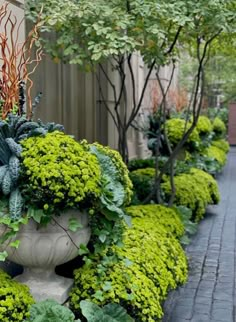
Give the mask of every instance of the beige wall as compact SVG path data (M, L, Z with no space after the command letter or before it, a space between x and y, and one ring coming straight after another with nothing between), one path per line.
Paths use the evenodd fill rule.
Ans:
M9 9L9 13L12 12L12 16L16 15L17 21L19 24L24 18L24 11L23 6L24 2L23 0L19 1L15 0L7 1L0 0L0 6L1 6L7 2L9 3L8 7ZM25 25L24 21L21 25L19 32L19 40L18 38L19 43L20 43L24 42L25 36ZM3 31L4 26L2 23L0 26L0 32L5 32ZM6 20L6 17L3 21L3 24Z
M67 132L74 135L79 139L86 138L89 142L97 141L103 144L107 144L113 148L117 148L118 136L112 119L106 109L103 103L103 97L100 96L95 75L91 73L86 74L80 71L77 66L73 65L57 64L53 63L50 59L45 56L33 78L34 82L33 97L41 90L43 94L42 99L36 114L39 117L44 121L54 121L63 124ZM128 134L128 143L130 159L137 158L143 158L150 155L146 140L141 132L138 132L131 128ZM139 55L135 55L132 62L135 72L136 88L137 101L141 94L146 73L146 69ZM138 113L137 122L143 123L145 118L152 108L152 103L150 99L152 85L154 80L154 76L150 79L148 88L139 115ZM113 93L102 72L99 72L99 78L102 84L107 104L112 107L113 105ZM106 69L113 82L119 87L119 80L107 65ZM128 107L132 108L131 90L128 90ZM165 76L168 77L169 73L167 69Z

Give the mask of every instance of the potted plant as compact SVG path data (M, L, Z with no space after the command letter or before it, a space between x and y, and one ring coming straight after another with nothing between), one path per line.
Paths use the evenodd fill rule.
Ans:
M102 220L107 220L114 223L126 219L123 208L129 201L131 196L131 183L128 176L128 171L117 152L97 144L89 145L86 141L78 142L68 135L61 131L59 125L29 121L25 118L9 114L7 121L0 121L0 147L3 152L0 157L1 164L0 169L0 219L1 225L0 229L3 255L8 256L10 260L24 266L24 273L16 278L29 286L36 299L53 298L62 303L66 298L73 281L55 275L55 267L76 257L81 244L86 245L90 237L89 222L97 212ZM110 229L102 229L103 238L109 235L112 225L106 226Z
M29 77L35 68L29 71L30 62L36 62L36 67L42 57L41 48L36 49L36 58L31 60L33 44L37 41L38 29L40 23L35 26L25 42L20 49L13 35L15 30L19 31L16 25L17 18L13 19L10 13L5 31L11 30L10 36L0 34L0 46L3 54L3 59L0 98L0 210L0 260L4 260L7 256L11 260L24 266L24 273L16 278L29 285L30 289L36 300L51 297L61 303L65 301L73 281L57 276L54 271L55 266L63 263L73 258L79 253L79 249L88 242L93 226L93 240L97 243L94 248L99 249L98 244L104 245L108 243L119 242L114 227L127 219L123 209L125 205L129 203L132 192L132 185L128 175L128 171L118 152L97 144L89 144L85 141L78 142L69 135L64 134L62 125L51 123L45 124L39 120L33 122L34 107L38 97L32 105L30 95L30 90L32 83ZM26 109L25 88L28 82L28 104ZM7 5L0 7L3 17L7 11ZM6 47L6 39L10 39L11 47Z

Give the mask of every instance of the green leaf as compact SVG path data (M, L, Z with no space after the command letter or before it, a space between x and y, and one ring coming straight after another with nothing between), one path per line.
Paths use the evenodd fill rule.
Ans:
M11 192L9 200L9 209L10 217L14 220L16 220L20 218L22 214L22 210L24 202L24 200L19 189L15 189Z
M101 234L100 236L99 234L99 239L103 244L106 240L107 236L105 234Z
M112 289L112 285L111 282L106 281L102 287L104 291L108 291Z
M125 221L125 223L129 226L127 227L132 227L132 220L131 216L125 215L123 217Z
M103 292L99 290L97 291L96 291L94 295L93 294L94 298L95 298L99 300L99 301L103 301L104 300L103 293ZM104 272L104 269L102 269L102 272Z
M185 235L181 237L180 240L180 241L182 245L187 245L185 246L189 245L190 241L189 237L186 235Z
M71 310L66 307L59 304L55 301L50 299L47 300L43 301L32 305L30 311L30 319L26 321L29 322L75 322L75 317Z
M28 212L29 213L27 213L29 217L34 219L37 223L41 223L42 219L45 215L42 209L37 209L30 207L29 206Z
M106 314L112 318L111 322L112 321L116 322L114 321L130 322L134 321L127 313L125 309L121 306L117 304L113 303L109 304L107 304L103 309L105 313Z
M80 306L82 313L86 318L88 322L134 322L134 320L129 316L124 308L117 304L108 304L101 308L98 305L88 301L84 300L80 302Z
M81 244L78 252L80 256L84 255L89 253L89 251L87 247L85 246L87 245Z
M5 251L1 252L0 253L0 261L5 261L6 257L7 259L8 253Z
M83 228L83 227L80 222L77 218L70 218L69 220L69 224L68 229L73 232L76 232L78 229Z
M124 262L125 266L128 267L132 265L133 263L133 262L126 258L125 257Z
M12 242L11 241L10 246L16 248L17 250L20 244L20 240L16 240Z

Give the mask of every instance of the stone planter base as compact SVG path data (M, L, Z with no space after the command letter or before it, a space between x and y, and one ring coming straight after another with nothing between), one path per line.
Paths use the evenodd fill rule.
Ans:
M61 304L65 303L69 296L69 293L72 287L73 283L73 279L63 277L58 275L52 271L45 272L45 271L38 269L33 269L25 268L23 274L16 276L14 279L22 283L27 285L30 289L30 291L36 302L44 300L49 298L55 300Z
M65 211L60 217L57 217L45 227L38 227L37 223L31 219L27 225L22 225L14 240L20 240L19 248L14 249L6 245L4 249L8 252L8 258L13 262L22 265L24 270L22 274L15 277L15 279L29 286L32 294L36 301L48 299L53 299L62 304L67 300L69 292L73 283L73 279L65 278L60 276L55 273L55 267L71 260L78 255L78 250L81 244L87 245L91 233L88 225L89 217L87 213L82 213L76 210ZM82 227L75 232L68 231L69 221L72 218L78 219ZM4 226L0 228L0 237L1 235L1 228L4 232Z

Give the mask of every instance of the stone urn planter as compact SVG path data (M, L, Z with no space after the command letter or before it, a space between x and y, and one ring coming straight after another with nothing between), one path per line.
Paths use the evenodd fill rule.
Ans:
M27 225L22 225L19 231L14 239L20 241L20 245L17 249L4 245L4 249L8 252L8 259L15 263L22 265L24 270L22 274L15 277L18 281L28 285L36 301L39 301L48 298L54 299L60 303L64 303L68 297L68 294L73 283L73 279L65 278L60 276L55 273L55 267L68 261L74 258L78 255L78 249L81 244L87 245L90 237L90 229L88 225L89 218L87 213L82 213L75 210L70 210L55 218L45 227L39 227L37 223L31 219ZM80 222L82 227L75 232L68 231L69 222L70 218L75 218ZM0 235L6 227L0 226Z

